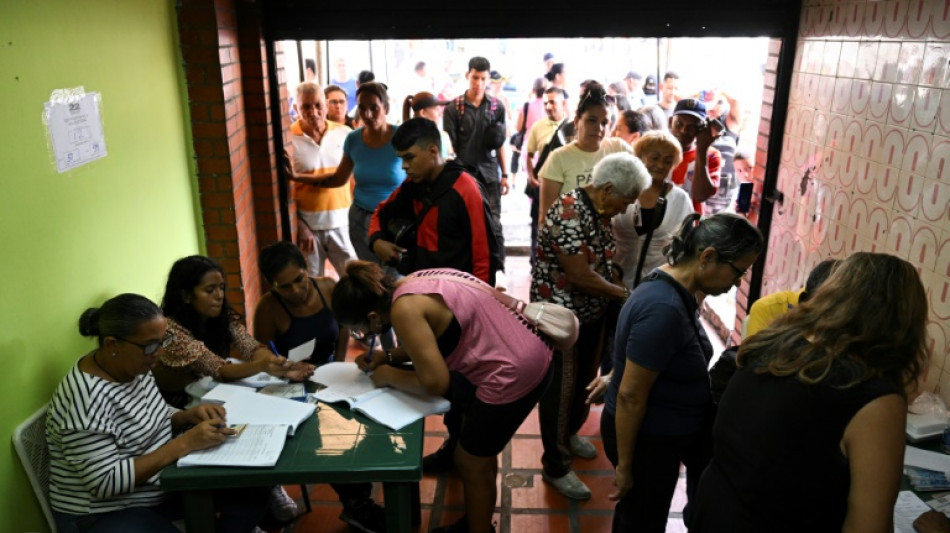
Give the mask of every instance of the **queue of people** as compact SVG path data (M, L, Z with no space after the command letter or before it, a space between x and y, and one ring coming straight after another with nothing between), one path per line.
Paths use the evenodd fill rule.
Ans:
M697 316L701 300L739 285L765 248L761 232L744 216L729 212L703 213L720 184L717 128L700 99L674 99L678 75L667 72L653 111L617 106L617 98L645 103L648 89L635 72L609 90L593 79L585 82L571 118L565 113L564 64L552 62L547 77L554 87L534 90L540 106L525 105L520 118L538 214L530 299L568 308L578 319L579 333L572 348L558 349L518 311L503 304L496 287L505 270L498 198L508 192L506 104L485 90L492 73L487 58L470 60L466 93L449 102L424 91L405 98L401 126L386 122L391 101L385 84L364 79L353 92L361 126L355 130L327 118L330 100L347 98L346 83L323 91L315 82L301 83L296 93L288 168L299 216L297 240L269 244L259 252L259 271L269 287L255 308L252 332L228 303L225 272L213 258L191 255L172 264L160 307L141 295L121 294L82 314L78 331L97 343L64 377L53 399L46 425L51 457L51 501L60 531L172 531L182 503L162 492L157 474L184 454L218 445L230 435L223 406L198 404L199 380L233 381L261 372L295 381L307 380L317 366L346 358L351 334L383 341L357 360L376 385L449 398L448 439L422 462L425 474L456 470L463 482L465 515L457 522L432 529L439 533L492 531L499 455L537 405L544 453L538 459L544 481L570 500L589 500L593 493L572 470L572 457L595 457L599 450L578 433L595 401L605 403L600 423L605 455L615 468L613 532L664 532L681 465L686 466L686 523L690 530L709 532L782 531L887 531L900 480L903 426L908 397L928 359L926 297L914 266L891 255L864 253L820 265L821 273L780 312L760 321L738 350L737 369L718 405L713 402L709 371L713 349ZM253 532L268 513L281 522L294 519L299 511L280 486L221 491L215 498L218 531ZM385 531L384 509L372 499L370 483L336 483L344 522L364 531ZM290 362L280 355L313 339L315 348L303 361ZM323 265L329 259L340 279L326 277Z

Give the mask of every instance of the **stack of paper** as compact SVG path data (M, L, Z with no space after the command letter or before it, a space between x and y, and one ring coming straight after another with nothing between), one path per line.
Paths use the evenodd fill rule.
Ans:
M274 424L288 426L288 435L293 435L299 425L315 412L315 405L262 394L257 394L255 390L245 387L227 384L220 384L205 395L201 400L222 402L227 412L227 423L232 424L259 424Z
M921 491L950 490L950 455L924 450L911 446L905 446L904 470L914 488Z
M447 399L437 396L419 396L387 387L376 388L371 379L359 369L355 363L328 363L317 368L310 380L327 387L313 394L316 399L328 403L345 403L352 409L363 413L370 418L394 430L399 430L417 420L431 414L444 413L450 411L451 405Z
M262 372L234 381L233 383L250 387L259 388L275 384L284 384L289 383L289 380L270 375L264 372ZM247 361L237 360L239 359L229 358L230 363L247 363Z

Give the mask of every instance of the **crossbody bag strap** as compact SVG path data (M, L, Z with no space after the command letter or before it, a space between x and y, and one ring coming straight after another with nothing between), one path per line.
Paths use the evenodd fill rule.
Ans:
M657 202L659 207L654 218L655 223L651 224L641 249L639 256L639 260L636 268L634 282L634 287L638 286L640 282L646 255L648 251L654 232L662 222L667 207L666 196L668 192L664 182L664 187L663 194L659 197Z

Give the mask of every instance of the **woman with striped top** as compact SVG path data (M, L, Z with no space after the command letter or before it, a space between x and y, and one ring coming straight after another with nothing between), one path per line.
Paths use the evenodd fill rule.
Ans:
M51 402L46 422L46 431L50 454L50 499L59 532L88 532L122 531L175 532L172 520L180 516L180 505L165 496L159 486L159 472L184 455L220 444L234 431L223 426L225 412L222 406L204 405L180 412L164 402L150 373L168 339L166 321L158 307L148 299L135 294L123 294L106 301L101 308L89 308L79 319L80 334L98 339L98 347L81 358L60 383ZM254 530L265 509L267 488L228 491L226 507L221 509L219 531L245 532ZM173 438L173 429L181 429L194 426Z

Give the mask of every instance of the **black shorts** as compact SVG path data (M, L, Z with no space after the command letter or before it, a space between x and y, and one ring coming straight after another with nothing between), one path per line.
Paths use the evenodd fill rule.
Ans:
M530 392L516 401L505 404L486 404L475 397L476 387L457 372L451 372L451 382L448 396L452 403L451 411L445 415L445 422L451 437L456 437L460 446L467 452L477 457L489 457L498 455L505 447L532 410L551 381L551 372L550 367L543 380Z

